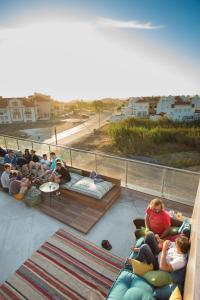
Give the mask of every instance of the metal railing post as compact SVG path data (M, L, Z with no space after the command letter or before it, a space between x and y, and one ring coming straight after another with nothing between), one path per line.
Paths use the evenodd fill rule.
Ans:
M31 145L33 151L33 142L31 142Z
M97 156L95 152L95 170L97 174Z
M4 141L5 147L7 150L7 145L6 138L4 135Z
M72 168L72 158L71 149L69 149L70 157L70 162Z
M19 151L19 140L17 138L16 142L17 140L17 146Z
M125 170L125 185L127 188L128 182L128 162L126 159Z
M166 172L166 168L164 168L162 177L161 190L161 196L163 199L164 195L164 190L165 180Z

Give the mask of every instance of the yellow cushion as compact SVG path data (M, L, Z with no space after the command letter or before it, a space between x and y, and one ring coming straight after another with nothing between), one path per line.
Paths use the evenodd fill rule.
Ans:
M134 273L140 276L143 276L145 273L153 270L153 266L152 264L148 264L141 262L137 260L131 259L132 266L133 270Z
M178 285L172 293L169 299L170 300L182 300L182 298L179 288L178 287Z
M19 194L15 194L14 197L16 200L23 201L24 199L24 194L23 194L17 193Z

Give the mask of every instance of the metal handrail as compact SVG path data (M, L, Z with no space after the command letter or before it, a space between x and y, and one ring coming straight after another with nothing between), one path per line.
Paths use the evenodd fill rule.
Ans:
M52 144L47 143L38 141L31 140L5 135L0 134L1 137L6 138L4 137L11 138L17 140L15 141L20 140L33 143L61 148L77 152L80 152L90 154L97 156L101 156L126 162L141 164L163 169L166 169L182 173L197 175L200 175L200 173L198 172L182 169L180 169L172 167L167 166L159 165L153 163L145 162L137 160L126 158L121 157L104 153L100 152L90 151L82 149L79 149L67 146Z

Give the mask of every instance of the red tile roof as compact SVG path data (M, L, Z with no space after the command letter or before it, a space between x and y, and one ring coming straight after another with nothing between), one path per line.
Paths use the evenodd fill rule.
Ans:
M8 104L7 100L3 99L0 99L0 108L6 108Z

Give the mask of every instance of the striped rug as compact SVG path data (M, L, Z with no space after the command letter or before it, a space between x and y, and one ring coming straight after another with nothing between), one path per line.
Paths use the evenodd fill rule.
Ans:
M87 241L82 239L71 233L64 228L57 232L34 253L32 257L25 262L6 282L0 286L0 299L13 299L11 300L26 299L38 300L43 299L72 299L76 300L81 299L92 300L105 299L111 287L119 272L123 267L123 260L102 249Z

